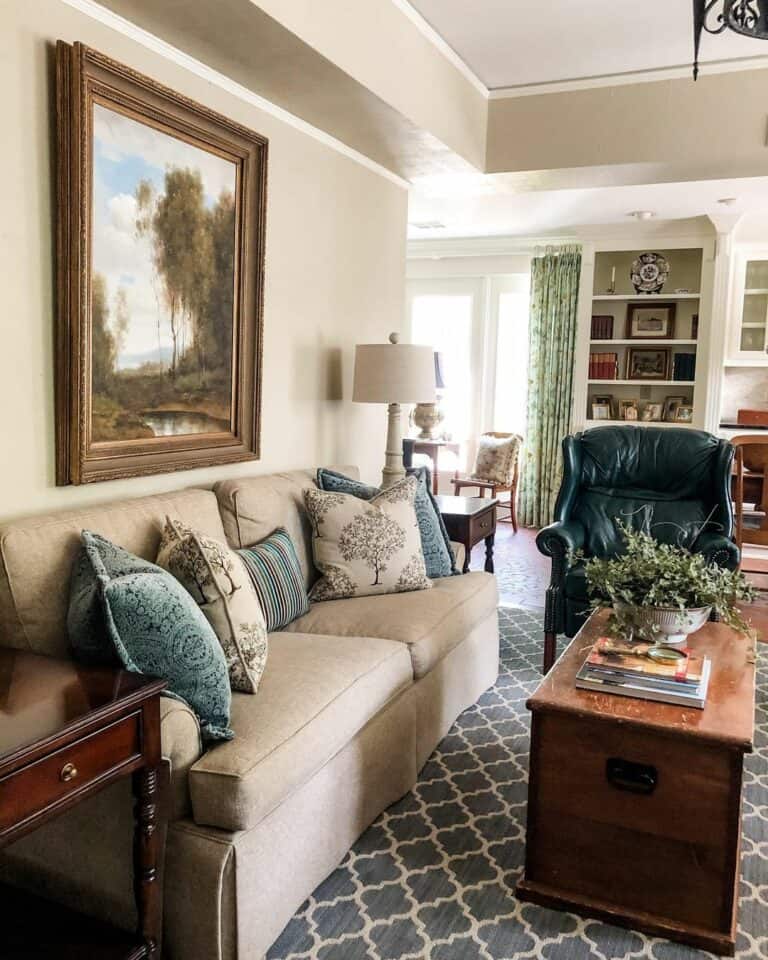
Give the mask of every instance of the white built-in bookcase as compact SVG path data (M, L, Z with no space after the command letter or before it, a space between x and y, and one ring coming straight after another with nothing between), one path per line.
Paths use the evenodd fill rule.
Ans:
M596 396L613 395L616 409L620 400L638 400L641 410L646 403L664 403L667 396L682 396L693 405L692 427L705 428L708 420L709 351L715 246L714 232L709 235L678 236L639 231L629 235L617 235L582 242L583 253L575 356L573 428L577 430L614 423L628 423L619 419L616 410L610 421L592 419L592 403ZM650 304L655 303L675 303L675 336L667 339L636 339L628 337L627 320L629 304ZM632 261L646 250L663 255L669 262L670 274L661 294L636 294L630 278ZM669 374L653 380L632 380L627 377L628 352L632 347L660 347L670 351ZM590 353L617 353L618 371L615 380L589 378ZM673 356L679 352L697 354L695 381L672 380ZM609 339L592 339L592 315L613 315L613 336ZM641 426L687 426L679 423L636 421ZM612 272L615 268L615 291L610 294ZM698 332L693 327L694 315L698 315Z

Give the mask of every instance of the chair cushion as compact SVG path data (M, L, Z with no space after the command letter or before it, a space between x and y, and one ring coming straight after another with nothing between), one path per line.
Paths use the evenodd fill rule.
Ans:
M495 611L499 599L495 576L483 573L470 573L434 581L432 590L413 593L329 601L313 604L309 613L292 624L288 629L306 633L339 636L361 636L387 638L406 644L410 652L414 677L421 678L462 641L477 624Z
M432 579L448 576L456 572L450 545L450 540L436 501L430 489L430 473L426 467L408 468L407 475L416 477L418 485L414 502L427 574ZM380 492L379 488L358 481L331 470L320 468L317 472L317 483L320 489L329 492L337 492L349 494L365 500L370 500Z
M257 697L234 693L232 704L232 723L237 738L206 753L190 770L190 789L195 822L231 830L246 830L256 825L296 789L311 778L389 702L413 682L408 654L402 645L389 640L323 636L298 633L272 633L269 638L270 654Z

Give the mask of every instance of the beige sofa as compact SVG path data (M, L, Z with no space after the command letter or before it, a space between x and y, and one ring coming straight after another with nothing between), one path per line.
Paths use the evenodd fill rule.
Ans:
M353 842L381 811L411 789L419 770L458 714L494 682L499 664L496 579L481 572L436 581L433 589L422 592L320 603L285 631L271 634L268 663L258 695L233 694L232 721L237 738L201 755L196 717L183 704L163 698L162 737L171 780L164 886L165 955L174 960L252 960L263 956L302 901L337 865ZM19 521L6 527L0 536L0 643L50 655L67 656L65 623L70 569L82 528L92 529L146 558L154 559L166 513L240 548L261 539L278 526L286 527L296 545L308 585L313 579L310 532L302 514L302 489L313 482L313 471L223 481L212 491L195 489ZM54 898L128 926L134 922L130 877L131 804L128 784L119 783L5 850L0 861L0 880L42 891Z

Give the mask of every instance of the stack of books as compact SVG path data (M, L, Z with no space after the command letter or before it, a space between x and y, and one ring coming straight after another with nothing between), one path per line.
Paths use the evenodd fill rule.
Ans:
M598 380L614 380L617 378L618 364L618 355L615 353L590 353L589 360L589 369L588 378Z
M630 645L605 638L599 638L576 677L576 688L702 709L705 704L711 669L711 660L690 650L674 650L669 653L670 662L661 661L648 655L651 645L644 643Z
M673 368L673 380L678 381L691 381L695 379L696 357L696 353L677 353L674 355Z
M591 321L591 333L590 335L592 340L609 340L613 338L613 331L614 317L611 315L593 315Z

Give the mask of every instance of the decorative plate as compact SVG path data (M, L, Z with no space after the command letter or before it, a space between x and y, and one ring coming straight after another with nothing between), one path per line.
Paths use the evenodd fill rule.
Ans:
M659 254L651 252L647 252L639 255L632 264L630 277L637 293L657 293L661 292L670 272L669 264L665 257Z

